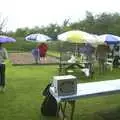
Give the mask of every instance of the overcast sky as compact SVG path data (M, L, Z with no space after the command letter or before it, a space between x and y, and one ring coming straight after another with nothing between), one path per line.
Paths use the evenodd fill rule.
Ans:
M28 27L31 28L35 26L39 26L40 27L42 25L46 26L51 23L55 23L60 24L66 19L70 19L70 22L76 22L76 21L84 19L86 14L85 15L86 11L92 12L93 14L94 15L104 13L102 12L111 13L120 12L120 4L119 0L0 0L0 14L2 17L3 18L7 18L7 24L5 28L5 29L14 31L18 28Z

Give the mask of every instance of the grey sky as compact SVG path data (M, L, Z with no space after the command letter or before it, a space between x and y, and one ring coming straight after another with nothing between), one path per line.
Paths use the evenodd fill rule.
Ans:
M43 25L46 26L51 23L55 23L60 24L64 21L63 20L70 18L70 21L73 22L83 19L84 19L86 10L87 11L89 11L93 13L93 15L102 13L103 12L112 13L119 12L120 10L120 4L119 0L81 0L83 1L79 0L1 0L0 3L1 4L0 11L0 15L3 17L7 17L7 24L5 29L14 31L15 30L18 28L28 27L31 28L35 26L39 26Z

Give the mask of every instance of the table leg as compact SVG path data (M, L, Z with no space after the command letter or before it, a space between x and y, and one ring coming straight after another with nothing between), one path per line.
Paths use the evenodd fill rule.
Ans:
M75 109L75 100L71 101L68 101L63 104L65 105L63 106L61 102L58 104L58 108L57 115L59 115L59 117L63 120L65 120L66 114L65 116L66 105L67 107L67 102L71 105L71 111L70 116L70 120L73 120L73 117Z
M63 120L65 119L65 111L67 102L65 102L63 107L62 103L60 103L58 104L58 108L57 115Z
M62 107L63 111L62 109L63 113L63 115L65 119L65 112L67 103L66 101L63 108ZM64 120L64 119L63 119L63 120Z
M69 101L69 102L71 106L71 111L70 120L73 120L73 117L75 109L75 101Z

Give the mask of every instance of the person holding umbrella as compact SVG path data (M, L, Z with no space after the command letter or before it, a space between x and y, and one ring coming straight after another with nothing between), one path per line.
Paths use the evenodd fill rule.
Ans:
M8 58L8 54L6 48L5 49L2 45L3 43L7 43L16 42L16 40L14 38L2 35L0 35L0 90L4 92L5 90L5 69L6 71L5 60L9 59Z
M5 64L5 60L8 59L8 54L6 48L2 47L2 43L0 43L0 90L4 92L5 90L5 68L6 70Z
M38 33L39 34L31 34L25 37L26 42L27 41L34 42L36 42L40 44L36 47L39 52L39 55L35 55L38 56L34 59L37 60L41 59L40 60L40 62L43 62L43 60L46 60L46 53L48 49L48 45L44 42L50 41L48 40L52 40L52 38L47 35L42 34Z
M46 61L46 53L48 49L48 45L44 43L40 43L42 44L38 45L37 49L38 47L39 50L40 62L42 63Z

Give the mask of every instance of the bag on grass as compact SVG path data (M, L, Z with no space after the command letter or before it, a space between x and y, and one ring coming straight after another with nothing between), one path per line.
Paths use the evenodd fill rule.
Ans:
M46 88L44 89L43 94L45 97L43 102L41 106L41 111L42 115L47 116L56 116L57 112L57 102L54 97L50 94L49 89L49 88L51 85L52 84L48 84Z

